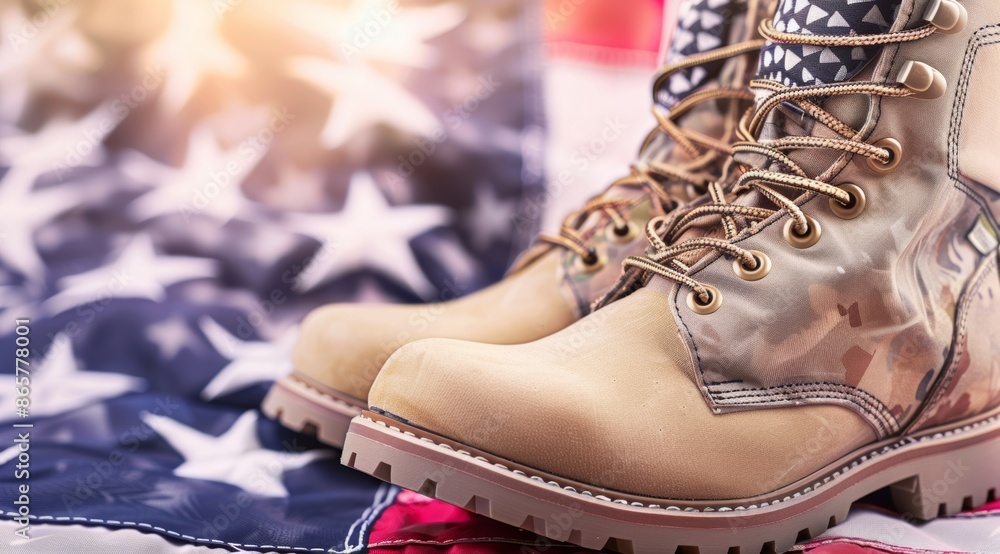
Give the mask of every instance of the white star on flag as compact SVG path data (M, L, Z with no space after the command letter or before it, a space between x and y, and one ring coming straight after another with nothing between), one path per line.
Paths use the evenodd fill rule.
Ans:
M325 148L335 149L343 145L358 132L382 124L417 136L429 136L442 127L439 119L426 105L401 86L400 82L388 78L364 64L339 64L322 58L305 57L292 59L289 63L289 70L292 75L314 86L333 97L333 103L321 134L321 140Z
M221 224L229 222L248 201L242 190L242 183L262 158L263 152L254 152L253 158L246 158L237 147L224 152L210 131L200 128L192 131L182 167L174 168L162 164L138 152L132 152L126 165L131 176L137 180L159 183L151 191L138 198L128 206L127 213L139 223L171 213L182 215L186 218L194 214L207 216Z
M110 108L110 104L106 103L99 106L82 118L75 120L53 119L36 133L22 133L0 139L0 163L30 171L37 176L53 170L60 180L65 172L76 167L91 167L99 165L104 161L103 141L108 134L115 129L122 119Z
M302 240L300 238L279 226L261 222L249 234L244 236L244 240L238 245L240 254L266 268L272 268L284 256Z
M487 183L480 183L475 189L475 201L472 212L468 216L468 225L472 231L472 245L479 250L484 250L498 240L506 237L514 224L513 217L517 201L516 199L504 200L500 198L494 187Z
M91 91L82 75L99 67L100 61L95 48L73 25L80 19L78 6L62 3L55 12L48 13L44 25L36 25L20 7L4 10L0 17L0 71L0 115L10 120L18 120L33 93L55 93L84 103Z
M62 186L36 191L32 189L37 172L14 166L0 180L0 262L18 272L36 284L44 279L45 266L35 245L34 234L38 229L58 215L80 204L85 195L82 186Z
M206 434L170 418L145 412L141 418L184 458L184 462L172 471L179 477L221 482L236 486L250 493L266 497L287 498L289 493L282 482L282 476L285 471L301 468L315 460L336 457L332 450L312 450L304 452L284 452L265 449L259 442L256 429L258 414L254 411L247 411L242 414L227 431L217 437Z
M67 412L128 393L145 390L145 380L119 373L87 371L81 370L76 360L71 340L66 334L60 333L54 339L45 357L28 365L32 380L30 412L32 417L49 416ZM13 415L15 391L12 386L0 388L0 405L6 414Z
M294 25L327 43L332 54L348 63L354 63L366 60L423 68L433 67L438 61L439 56L436 48L425 43L429 40L453 29L466 18L466 10L459 3L447 3L423 7L409 6L394 13L388 10L388 2L351 2L346 8L317 3L302 3L285 15ZM374 16L381 8L383 16L392 17L385 23L380 25L380 33L365 32Z
M213 8L214 2L187 1L171 1L170 26L152 50L151 63L162 66L167 76L160 99L160 107L165 114L174 115L185 107L204 79L211 74L239 77L246 73L248 65L244 57L218 33L218 18Z
M172 316L162 321L151 324L146 328L145 335L158 349L162 357L167 360L175 358L182 349L190 344L189 340L192 336L189 326L185 320L178 316Z
M244 341L234 336L213 319L209 317L203 317L199 322L199 326L216 351L230 361L206 386L202 392L202 398L209 400L243 389L251 385L262 382L275 381L291 372L291 351L298 333L298 327L293 327L277 342Z
M216 277L218 267L213 259L176 256L158 256L149 235L142 234L135 237L113 262L90 271L61 278L57 283L60 291L42 304L42 311L52 314L60 313L75 307L97 302L103 303L115 298L143 298L158 302L166 300L166 287L189 280Z
M300 291L309 291L320 285L352 271L369 268L379 271L402 282L422 296L433 292L434 287L427 279L417 262L409 245L411 239L429 230L447 224L449 217L445 207L428 205L393 207L388 204L369 173L359 172L352 177L343 209L337 214L291 214L287 216L290 229L320 241L322 245L297 279L296 286Z

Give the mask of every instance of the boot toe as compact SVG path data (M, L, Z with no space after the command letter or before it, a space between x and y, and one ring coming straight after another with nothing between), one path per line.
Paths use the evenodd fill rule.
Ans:
M658 294L645 289L600 311L598 320L580 322L552 336L524 345L506 346L440 339L423 340L403 346L386 363L368 395L372 408L411 425L512 462L588 485L590 490L605 489L655 498L738 499L773 490L875 438L865 419L841 406L805 406L723 414L715 414L700 391L689 357ZM795 463L769 464L775 456L790 457ZM643 336L659 336L657 341L636 339Z
M363 401L382 364L405 340L399 339L405 327L409 311L404 307L397 306L345 305L341 304L321 307L310 313L301 326L299 337L293 352L294 372Z

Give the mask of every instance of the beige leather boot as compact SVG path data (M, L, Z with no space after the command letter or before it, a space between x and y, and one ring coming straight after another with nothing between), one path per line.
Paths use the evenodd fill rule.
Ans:
M335 446L341 446L351 418L366 407L369 389L383 363L396 349L410 341L432 337L464 339L499 344L518 344L541 338L566 327L591 311L591 304L617 280L625 257L642 253L647 245L643 231L650 218L663 215L705 190L705 183L718 179L728 159L739 117L752 103L752 94L747 87L762 40L755 29L762 9L755 0L751 4L754 15L749 17L745 0L697 0L679 23L671 63L659 72L654 87L657 127L649 136L631 176L622 179L568 218L557 236L543 236L502 282L478 293L454 301L426 306L329 305L312 312L305 321L293 357L294 373L276 383L263 402L263 412L293 429L316 433L321 440Z
M1000 2L984 0L782 0L776 19L761 26L771 42L761 53L757 106L740 127L751 141L734 147L745 168L728 200L680 210L650 256L629 258L625 281L606 298L614 301L558 333L527 345L501 346L437 339L414 342L389 359L369 394L371 409L353 421L342 462L393 483L558 540L624 552L779 553L845 519L852 501L887 486L905 517L928 519L994 500L1000 483L1000 291L997 220L1000 215L1000 107ZM982 550L1000 552L1000 537Z

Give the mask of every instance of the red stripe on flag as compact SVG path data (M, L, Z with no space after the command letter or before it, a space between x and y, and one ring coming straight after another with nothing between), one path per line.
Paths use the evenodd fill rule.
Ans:
M650 66L657 63L664 35L665 0L545 0L542 15L545 39L550 56L570 58L611 65Z

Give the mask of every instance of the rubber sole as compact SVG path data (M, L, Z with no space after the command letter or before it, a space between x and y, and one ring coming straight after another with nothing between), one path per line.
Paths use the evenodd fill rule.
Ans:
M266 416L293 430L316 436L321 442L342 449L352 418L359 415L366 406L334 395L332 391L328 392L321 390L322 386L315 383L309 383L304 378L293 373L275 382L262 402L261 409Z
M552 539L594 549L607 549L623 553L740 554L787 551L797 542L812 538L846 518L852 502L880 489L891 486L893 498L905 518L924 520L957 513L993 500L1000 485L1000 414L955 428L882 443L861 450L780 491L753 499L703 503L644 498L597 489L518 465L366 410L351 422L341 462L383 480Z

